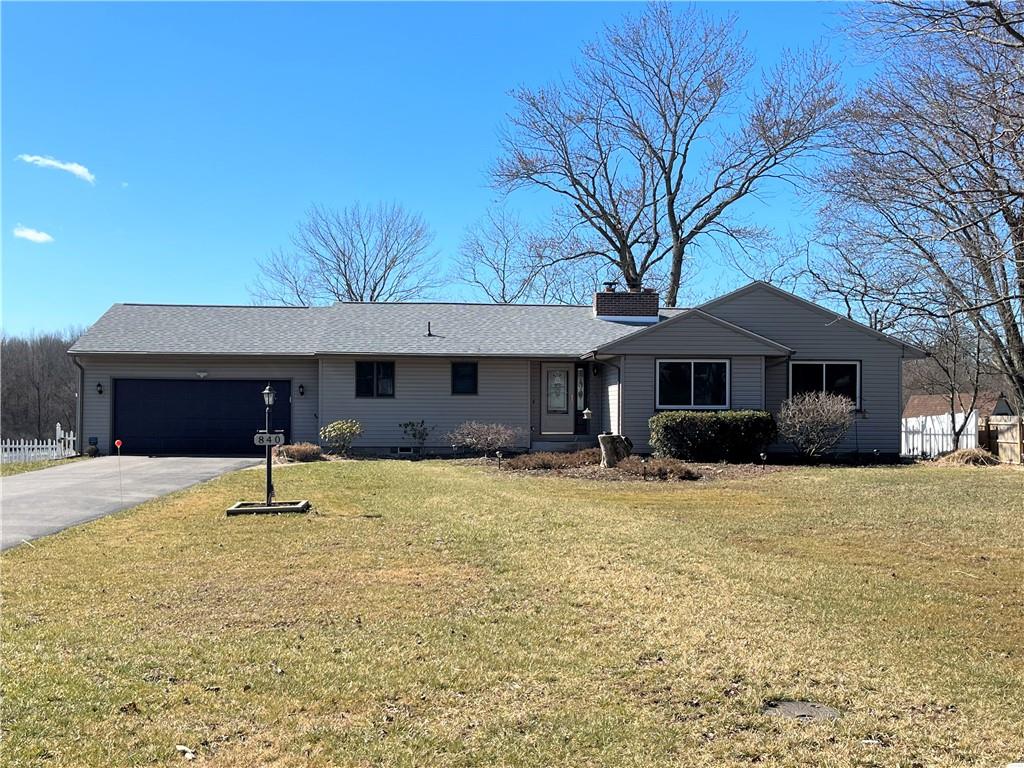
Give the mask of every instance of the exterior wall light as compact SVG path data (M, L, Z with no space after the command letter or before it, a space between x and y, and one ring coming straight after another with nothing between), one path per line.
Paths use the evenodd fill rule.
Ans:
M96 391L98 395L102 395L103 393L103 387L101 382L97 382L96 387Z
M592 412L589 407L584 409L582 413L583 420L588 420L592 419Z
M300 396L304 396L305 392L304 384L300 384L298 388L298 393Z

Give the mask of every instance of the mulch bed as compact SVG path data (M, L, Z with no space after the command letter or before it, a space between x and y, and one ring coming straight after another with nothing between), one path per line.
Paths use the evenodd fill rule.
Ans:
M761 465L713 463L709 464L687 463L687 466L700 476L695 480L668 479L664 480L648 477L647 482L681 483L713 481L757 477L793 468L776 465L767 465L762 469ZM538 476L552 476L591 480L617 482L636 482L643 481L643 477L615 468L602 468L598 465L588 465L582 467L559 469L525 470L507 470L515 474Z

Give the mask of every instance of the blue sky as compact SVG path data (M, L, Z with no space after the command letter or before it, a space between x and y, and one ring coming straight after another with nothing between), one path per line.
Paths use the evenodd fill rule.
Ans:
M519 84L538 85L566 73L581 45L624 14L641 10L637 4L427 4L250 4L240 3L106 4L4 3L2 7L2 324L9 334L90 324L113 302L248 303L256 259L284 243L311 203L339 206L356 201L395 201L423 214L435 231L443 259L455 255L465 227L480 217L496 196L487 184L487 169L497 155L497 133L510 104L508 90ZM782 49L826 40L840 58L838 5L811 3L723 3L704 6L714 13L735 12L759 61L771 65ZM779 193L750 213L782 230L806 223L807 215L792 196ZM549 199L530 194L512 202L530 215L545 211ZM20 159L23 154L83 165L77 174ZM740 278L711 269L700 279L724 288ZM477 299L464 288L449 286L443 298ZM846 65L850 83L858 77L857 67Z

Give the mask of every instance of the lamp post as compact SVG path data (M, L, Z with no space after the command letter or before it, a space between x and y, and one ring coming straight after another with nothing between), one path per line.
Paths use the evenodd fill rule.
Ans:
M262 392L263 397L265 404L265 430L268 437L268 442L266 446L266 506L270 508L274 493L272 479L272 447L269 442L270 429L271 425L271 411L274 403L275 395L275 391L268 382L267 386Z

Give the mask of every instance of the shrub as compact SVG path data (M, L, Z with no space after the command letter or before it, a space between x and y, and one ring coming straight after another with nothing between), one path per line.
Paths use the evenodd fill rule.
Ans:
M660 480L683 480L688 481L700 479L700 474L684 462L676 459L653 457L644 462L640 457L630 456L618 463L617 468L627 473L641 478L645 477Z
M361 424L355 420L337 420L321 428L320 433L321 443L326 446L329 453L335 453L343 455L347 454L353 443L363 432Z
M808 458L818 458L832 451L842 440L852 425L854 404L848 397L831 393L814 392L795 395L783 402L778 415L779 434Z
M447 435L448 443L470 451L481 452L485 455L489 452L504 449L514 448L522 430L503 424L489 424L471 421L462 423Z
M512 458L505 462L505 466L514 470L542 470L575 468L599 464L601 459L600 449L593 448L574 452L547 452L527 453Z
M937 463L949 465L990 466L995 466L1000 463L998 458L983 448L972 448L970 449L961 449L945 454L938 459Z
M306 442L302 443L282 445L274 450L277 455L293 461L306 462L317 461L322 458L321 446L315 444Z
M405 437L417 445L422 448L425 444L434 427L427 425L425 421L421 420L417 422L412 420L399 424Z
M656 456L691 461L722 461L745 462L754 461L758 455L776 436L775 420L768 411L737 410L733 411L669 411L659 413L650 419L651 444Z

